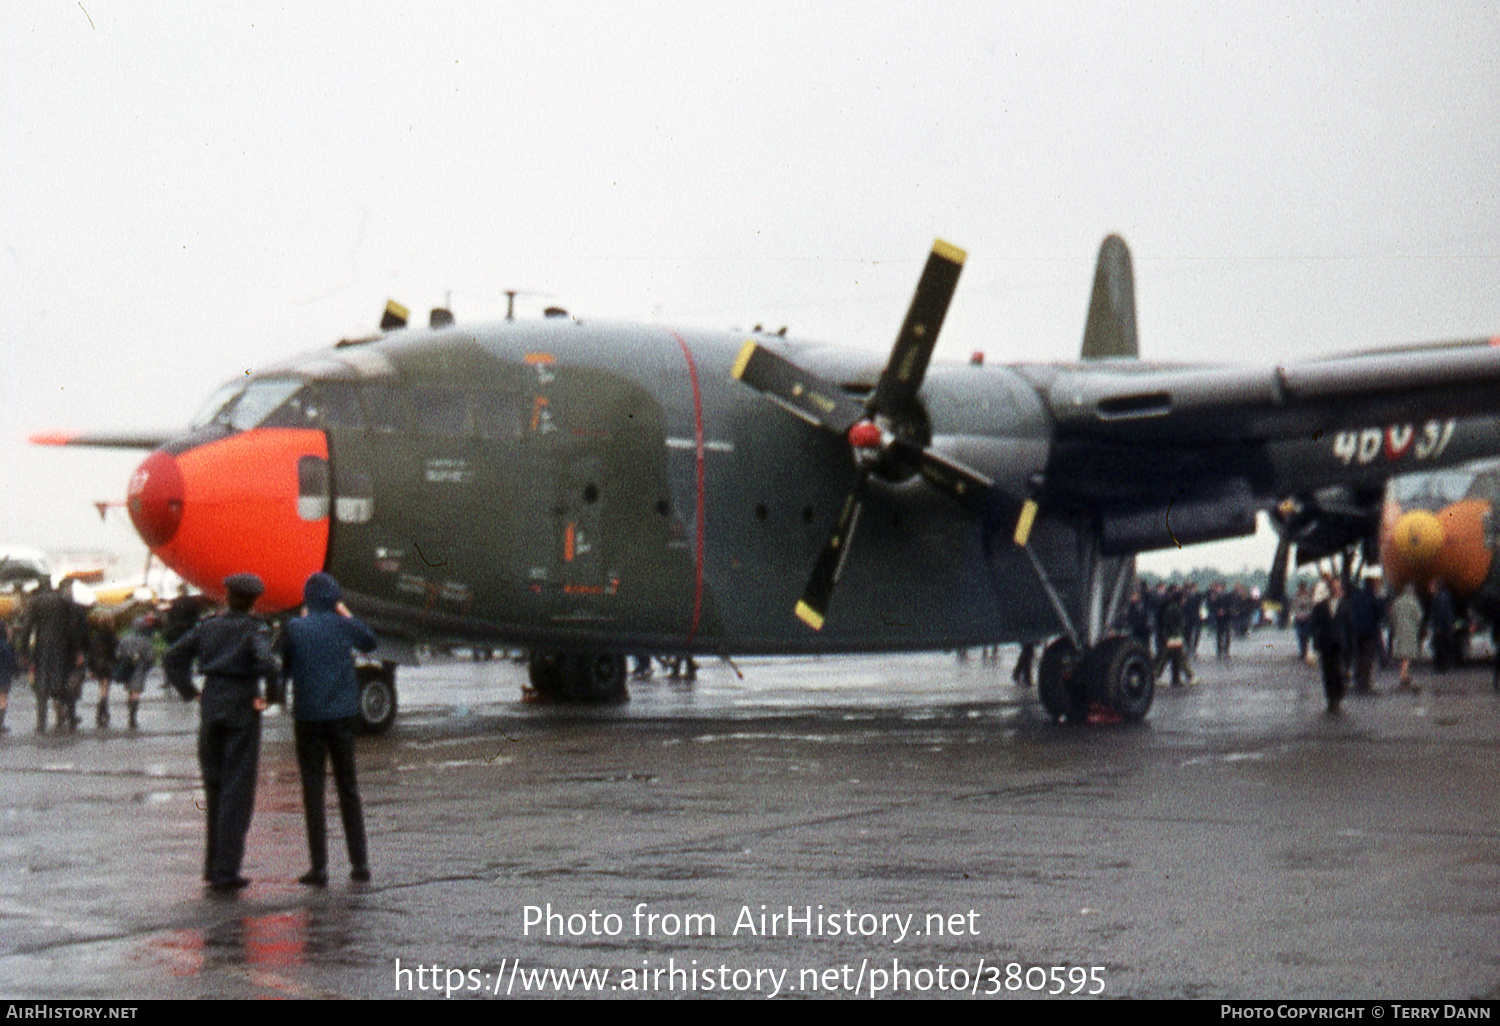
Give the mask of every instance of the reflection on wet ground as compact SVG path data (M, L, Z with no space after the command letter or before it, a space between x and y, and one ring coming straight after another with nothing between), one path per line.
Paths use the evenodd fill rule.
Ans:
M1109 996L1464 997L1500 993L1500 788L1493 787L1500 709L1487 668L1422 678L1423 691L1351 698L1342 717L1325 716L1316 671L1296 661L1288 635L1253 633L1229 663L1200 660L1200 686L1162 690L1146 724L1076 729L1046 722L1029 690L1010 683L1013 647L992 665L978 654L705 662L694 685L660 679L634 684L628 706L577 711L521 701L522 665L457 659L402 673L400 722L390 735L361 742L360 765L376 875L367 886L345 880L334 815L332 882L324 892L298 886L306 859L296 767L285 717L268 717L246 872L255 882L235 898L205 896L199 881L202 827L194 749L195 712L153 688L137 734L121 730L42 738L18 728L0 740L0 988L11 997L434 996L396 965L464 969L487 993L536 971L609 970L608 994L648 967L717 966L757 994L766 982L734 971L787 971L778 993L826 993L798 974L850 966L962 969L977 979L983 966L1102 966ZM788 907L973 920L961 934L769 936L732 928L742 911ZM714 932L640 932L631 914L642 903L665 924L711 916ZM526 930L527 906L586 916L582 932ZM29 695L17 688L9 722L29 724ZM619 932L586 928L588 912L619 917ZM532 992L565 991L555 979Z

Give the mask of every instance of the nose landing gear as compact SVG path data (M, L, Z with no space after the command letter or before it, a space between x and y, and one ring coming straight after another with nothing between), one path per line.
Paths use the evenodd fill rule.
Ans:
M359 690L359 706L358 717L361 728L365 733L378 734L386 732L395 721L397 710L395 675L395 663L385 662L379 665L358 666L356 672Z

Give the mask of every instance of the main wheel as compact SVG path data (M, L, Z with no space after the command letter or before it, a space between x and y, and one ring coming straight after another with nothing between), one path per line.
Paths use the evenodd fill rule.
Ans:
M361 729L366 733L379 734L386 732L396 720L397 708L394 664L385 664L381 666L362 666L357 668L358 696L358 717Z
M1129 637L1119 636L1104 639L1092 650L1079 674L1085 679L1088 701L1106 706L1126 721L1137 722L1145 717L1154 699L1155 669L1149 654L1142 644Z
M587 704L602 704L622 702L629 698L626 685L627 665L626 657L622 653L602 651L577 653L568 660L572 689L577 701Z
M1059 637L1048 644L1041 655L1037 670L1037 694L1045 710L1053 720L1066 718L1071 722L1081 722L1086 714L1086 697L1078 679L1079 654L1071 641L1065 637Z

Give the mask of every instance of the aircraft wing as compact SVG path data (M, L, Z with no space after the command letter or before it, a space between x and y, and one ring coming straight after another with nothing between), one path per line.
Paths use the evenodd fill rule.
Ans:
M1352 354L1275 367L1166 367L1129 360L1104 360L1061 367L1024 370L1043 397L1055 422L1051 450L1032 497L1053 513L1097 522L1106 553L1126 553L1252 533L1256 514L1285 498L1340 488L1345 501L1368 505L1386 478L1414 469L1442 466L1500 452L1500 346L1491 339Z
M45 432L31 435L28 440L31 444L50 446L67 446L122 449L151 451L159 448L174 437L181 435L180 431L138 432Z
M1173 442L1288 439L1333 429L1496 412L1500 384L1500 340L1492 339L1366 352L1276 367L1166 368L1131 362L1078 365L1058 371L1050 380L1038 382L1054 416L1059 436L1091 437L1132 442Z

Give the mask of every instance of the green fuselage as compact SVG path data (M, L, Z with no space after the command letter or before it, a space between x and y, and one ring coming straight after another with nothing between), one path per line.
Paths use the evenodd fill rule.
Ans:
M583 325L562 321L402 333L322 353L263 374L309 378L327 394L315 407L328 439L332 491L327 569L343 581L358 607L387 633L517 643L730 653L925 648L1029 638L1055 632L1057 620L1026 563L1006 539L1015 496L1046 459L1049 422L1033 389L1004 367L934 367L928 379L933 436L997 479L993 515L959 509L914 481L872 483L832 615L824 631L812 632L791 614L799 591L855 476L848 447L782 412L729 376L743 337ZM806 347L797 356L855 392L872 386L880 365L847 352ZM1063 585L1074 579L1071 533L1053 527L1034 541Z

